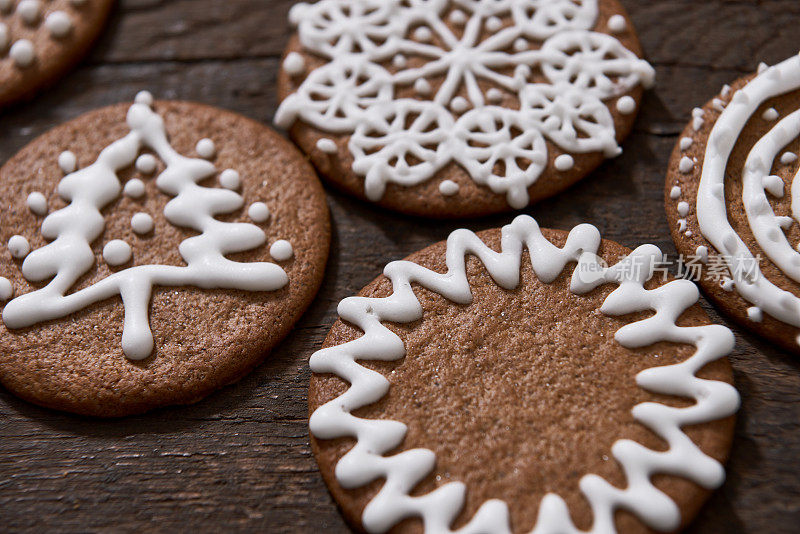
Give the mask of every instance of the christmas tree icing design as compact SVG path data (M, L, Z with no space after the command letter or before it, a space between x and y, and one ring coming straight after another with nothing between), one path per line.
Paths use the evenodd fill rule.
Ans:
M288 276L280 266L272 263L240 263L227 259L226 255L255 249L266 243L266 234L254 224L218 221L215 216L231 213L244 207L244 198L234 190L200 186L200 182L216 174L217 168L208 160L186 157L176 152L169 143L163 119L152 108L152 98L148 92L139 93L127 114L128 134L103 149L96 161L87 167L69 172L58 185L58 193L69 204L45 217L41 229L42 235L49 240L48 244L27 254L22 265L22 275L30 282L50 281L45 287L17 297L6 304L2 315L5 325L11 329L25 328L46 321L65 317L97 302L119 295L124 307L122 346L125 357L136 361L146 358L153 352L154 342L149 321L149 308L153 286L191 286L206 289L233 289L251 291L274 291L288 284ZM182 240L178 251L187 265L135 265L113 273L88 287L69 293L70 289L94 266L96 259L91 246L104 232L105 222L101 211L119 197L123 188L116 173L136 163L143 149L152 150L167 166L154 181L160 191L173 197L165 206L164 215L171 224L193 230L199 234ZM125 249L109 251L107 245L104 255L109 263L115 258L125 264Z

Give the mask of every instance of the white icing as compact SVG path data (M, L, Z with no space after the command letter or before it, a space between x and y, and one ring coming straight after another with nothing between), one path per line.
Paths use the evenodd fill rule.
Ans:
M48 205L46 197L42 193L38 192L33 192L28 195L27 200L27 205L31 212L39 216L43 216L47 214L48 209Z
M624 32L627 26L625 17L619 14L615 14L610 17L608 21L608 27L611 32L616 33Z
M209 160L214 158L216 154L216 147L213 140L206 138L199 140L196 146L196 151L199 156L205 159Z
M701 262L705 264L706 263L708 262L708 258L709 252L707 247L701 245L696 248L695 254L699 257Z
M294 254L292 244L285 240L279 240L274 242L270 248L270 254L273 259L277 261L286 261L292 258L293 254Z
M762 115L762 119L769 121L774 121L778 119L779 115L778 111L773 108L767 108Z
M143 197L146 190L144 182L141 179L134 178L127 181L124 186L123 191L125 195L131 198L137 199Z
M710 135L707 145L697 199L697 215L702 234L724 257L732 279L733 286L740 296L763 312L791 326L800 327L800 298L776 286L761 274L757 259L734 230L727 218L727 205L724 195L725 170L739 135L748 121L764 102L771 98L800 88L800 56L795 56L777 65L763 70L760 74L735 94L731 102L718 119ZM800 109L786 116L755 144L747 158L742 177L742 197L749 226L763 252L785 274L795 280L800 280L800 254L790 245L781 229L788 221L775 215L766 195L768 187L772 194L783 195L783 187L769 178L772 165L782 148L800 134ZM792 184L792 210L795 220L800 216L800 181L795 177Z
M25 23L29 25L34 25L39 19L41 12L41 8L42 8L40 0L22 0L17 4L16 12Z
M350 135L349 149L353 157L353 170L365 180L366 197L377 202L390 182L408 187L427 181L446 165L454 162L464 168L475 182L505 196L512 207L521 208L529 204L528 189L542 175L548 163L546 138L567 153L601 152L608 158L619 154L613 119L604 101L618 98L639 85L652 86L655 70L610 35L591 31L598 17L597 0L543 2L536 0L464 0L447 16L456 20L464 16L463 31L454 32L442 19L445 4L437 0L347 0L322 0L314 4L296 4L289 13L304 49L328 61L310 73L295 93L284 99L276 115L276 124L287 130L297 119L325 132ZM384 65L399 55L421 59L391 72ZM520 109L498 107L505 90L521 102ZM430 101L395 97L401 90L411 86ZM533 69L541 70L547 83L530 83ZM521 40L542 43L523 49ZM429 81L443 79L434 93Z
M59 154L58 163L59 167L65 175L74 172L77 168L77 159L74 153L70 151L65 151Z
M726 105L724 101L718 98L714 98L712 101L712 107L718 111L720 112L724 111L725 105Z
M631 114L636 111L636 104L635 100L631 97L626 95L620 98L617 102L616 107L619 112L623 114Z
M154 101L153 95L148 91L141 91L136 94L134 101L137 104L141 104L150 107L153 105Z
M261 229L251 224L222 222L213 217L239 210L245 201L239 194L225 189L203 187L197 184L217 173L214 165L207 161L181 156L170 146L162 118L143 102L152 100L152 96L140 94L126 116L130 133L105 148L94 163L64 177L59 184L58 192L69 204L44 219L41 230L49 243L29 254L22 265L22 274L31 282L51 281L43 288L17 297L4 306L3 320L8 328L17 329L68 316L97 302L119 295L125 311L122 339L123 352L131 359L143 359L151 354L154 342L149 323L148 310L153 286L190 286L251 291L271 291L284 287L288 281L286 273L274 263L241 263L228 260L225 255L254 249L265 244L266 236ZM159 190L173 197L164 209L164 215L171 224L193 230L196 234L180 242L179 251L187 265L139 265L116 272L86 288L70 292L73 285L95 265L96 258L91 246L104 232L105 222L101 211L119 197L122 189L117 173L133 164L144 148L154 151L167 166L154 182Z
M32 42L26 39L20 39L12 44L9 51L9 55L16 65L23 68L32 65L36 57L34 47Z
M724 84L722 89L720 93L720 94L723 98L727 98L730 94L731 90L731 88L728 84Z
M569 170L574 167L574 159L571 155L567 154L563 154L556 157L554 164L555 168L559 171L565 171Z
M394 66L397 68L403 68L407 65L407 61L406 57L401 54L396 54L398 55L395 55L392 61Z
M514 42L513 46L515 51L518 52L522 52L529 49L529 44L527 40L523 38L519 38L514 41Z
M763 322L763 314L760 308L756 307L749 307L747 310L748 319L754 322Z
M105 245L103 249L103 257L107 264L114 266L119 266L124 264L131 260L132 256L132 250L130 246L127 242L120 240L112 240Z
M670 192L670 198L674 200L678 199L680 197L681 193L681 188L678 186L673 186Z
M318 149L322 152L326 154L336 154L338 151L338 147L334 141L326 138L321 138L323 139L319 139L316 145Z
M310 417L310 429L317 439L355 438L357 442L336 466L335 477L342 487L352 489L382 479L381 489L364 510L361 520L367 533L384 532L407 517L420 517L426 532L446 533L464 505L467 488L462 482L450 482L429 493L413 496L408 493L433 470L436 460L434 453L424 448L385 455L402 444L407 428L401 421L369 420L352 415L357 409L378 401L389 392L390 383L384 376L359 364L358 360L394 361L406 356L402 340L381 322L410 323L423 317L423 309L413 290L415 283L459 304L469 304L473 298L466 273L466 255L475 255L500 287L511 290L519 285L523 247L528 249L536 276L544 283L552 283L569 263L578 262L570 287L573 293L584 294L605 283L618 284L599 310L606 315L621 316L637 312L655 312L646 319L623 326L613 338L624 347L639 348L661 341L696 345L697 351L683 363L646 369L636 376L636 385L654 393L691 398L696 402L683 409L650 401L633 407L633 417L663 439L669 445L665 452L652 451L631 440L619 439L610 450L626 476L628 482L616 487L595 474L584 474L579 485L595 516L591 532L615 532L615 510L626 509L651 528L663 531L678 529L681 520L678 506L651 483L651 476L662 473L684 477L707 489L718 487L724 480L724 468L703 452L682 432L681 427L728 417L738 409L739 399L736 389L725 383L698 378L695 374L709 363L731 352L735 339L727 328L716 325L680 327L675 323L680 315L699 300L697 287L687 280L676 280L649 291L642 286L653 275L653 266L662 260L662 252L654 245L644 245L609 269L595 256L601 240L596 228L584 224L573 229L562 250L545 239L532 217L520 216L502 230L502 252L494 252L469 230L457 230L447 239L447 273L438 273L404 260L387 265L383 274L392 281L393 294L385 298L349 297L338 305L339 317L365 333L354 341L320 350L311 356L310 365L314 373L334 373L351 386L343 395L318 408ZM535 534L578 534L564 499L550 492L541 500ZM487 500L459 533L510 532L508 505L499 499Z
M445 180L440 183L439 188L440 193L445 196L453 196L457 194L460 188L458 184L451 180Z
M678 203L677 208L678 213L683 217L687 216L689 212L689 205L686 201L682 201Z
M18 235L14 235L9 239L8 248L13 258L18 259L24 259L29 255L31 248L29 242L25 237Z
M5 277L0 277L0 301L6 301L12 298L14 294L13 284Z
M704 116L705 112L700 108L695 108L692 112L693 119L692 124L694 131L699 131L703 127L704 123Z
M241 183L241 179L240 174L236 171L232 169L226 169L220 174L219 179L220 185L225 188L231 190L239 190Z
M142 235L153 231L154 227L154 222L153 217L146 213L141 212L134 214L131 220L131 229L137 234Z
M759 75L765 72L769 67L769 65L764 62L760 62L757 68L757 72Z
M695 162L690 158L685 156L680 159L679 165L679 169L682 173L687 174L691 172L694 168Z
M157 167L157 161L155 157L151 154L141 154L136 160L135 164L135 168L141 173L147 175L153 174Z
M47 15L45 22L45 26L54 38L63 38L69 34L73 27L72 22L68 14L62 11L54 11Z
M691 147L693 143L693 139L690 137L683 137L680 141L680 148L683 152L687 150Z
M253 222L262 223L266 222L269 218L270 214L268 207L265 203L261 202L255 202L249 207L248 211L248 215Z
M462 10L455 9L449 15L448 19L451 23L455 25L462 26L466 23L468 19L466 14Z
M797 155L791 152L786 151L788 152L783 153L780 159L781 163L785 165L792 163L798 159Z
M291 76L298 76L304 73L306 68L305 61L302 55L296 52L290 52L284 60L283 65L284 70Z

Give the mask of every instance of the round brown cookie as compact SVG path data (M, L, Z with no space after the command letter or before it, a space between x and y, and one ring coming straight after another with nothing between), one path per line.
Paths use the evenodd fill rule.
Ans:
M693 111L693 120L685 129L671 157L665 186L666 211L671 233L679 252L696 266L689 269L710 298L722 311L750 330L794 353L800 353L800 287L796 267L800 262L796 246L800 240L800 229L793 208L797 173L800 168L797 157L800 151L800 122L789 116L800 109L800 84L794 84L792 76L800 69L800 59L795 57L771 68L761 65L759 74L745 77L734 82L704 106ZM709 150L709 136L718 136L723 129L728 132L723 140ZM705 227L698 223L698 209L704 209ZM744 171L752 150L754 155L751 172ZM705 180L704 191L711 192L698 198L701 188L701 178ZM723 147L730 148L729 158L719 153Z
M192 403L247 374L289 332L313 298L321 282L329 248L329 217L324 192L312 168L290 143L265 126L240 115L196 103L152 101L148 93L140 93L136 105L122 104L90 112L35 139L0 169L3 223L0 229L0 295L4 303L0 340L0 382L16 395L40 405L94 416L123 416L165 405ZM163 126L169 142L158 137ZM150 324L152 349L147 348Z
M376 508L378 491L391 492L382 496L384 507L401 501L408 511L413 506L386 487L408 487L413 497L430 497L432 508L447 516L445 499L434 500L432 490L443 492L454 482L464 483L465 499L452 504L454 530L476 520L487 500L500 499L509 505L511 532L531 532L536 524L546 532L565 532L557 519L546 527L536 517L553 516L553 502L546 513L543 499L563 498L575 527L611 531L613 525L592 524L593 514L585 493L587 474L598 475L620 489L628 485L619 460L624 457L620 439L631 439L655 451L665 451L673 445L633 418L632 410L647 401L682 408L696 404L690 398L665 394L686 388L694 377L685 376L658 394L636 384L651 369L683 362L704 379L713 380L730 395L731 406L700 423L682 429L707 456L724 463L732 443L736 398L730 365L724 356L732 345L732 334L720 326L703 326L700 330L722 332L720 350L706 365L686 361L698 357L692 345L659 341L640 348L625 348L614 338L651 315L651 311L612 316L599 311L616 287L608 284L579 296L569 289L574 266L569 266L551 283L543 283L535 276L527 250L522 256L521 283L514 289L502 289L475 255L467 258L466 272L473 298L471 304L455 304L414 276L413 290L422 308L421 320L377 300L392 294L392 282L382 275L358 293L366 299L347 299L340 304L339 312L353 322L363 309L361 329L341 320L332 327L322 350L313 356L309 397L313 450L327 485L348 522L359 531L383 531L387 524L376 527L374 508L370 530L364 523L366 505ZM660 527L665 531L686 525L694 517L714 485L700 486L676 475L690 462L693 474L701 471L687 455L675 463L676 473L656 468L651 482L677 505L681 518ZM440 242L410 256L408 260L438 273L453 273L455 264L454 240L452 234L447 246ZM435 452L435 465L429 457L415 477L387 481L382 465L411 466L415 460L399 456L419 448ZM608 512L620 532L651 532L622 505ZM371 322L387 313L388 306L400 322L382 322L403 343L404 355L396 345L391 358L379 348L391 336ZM390 532L422 532L419 514L399 512ZM708 325L707 315L695 302L679 318L680 327ZM602 241L598 254L611 265L631 252L615 242ZM398 421L408 426L404 435L396 428L358 427L349 414L372 422ZM388 394L378 379L370 382L354 370L353 359L388 379ZM477 234L492 250L501 251L500 230L491 230ZM642 486L631 488L632 497L646 510L653 501ZM567 241L567 232L542 229L545 238L561 248ZM385 269L399 292L406 280L395 263ZM475 531L505 531L499 522ZM653 279L644 287L665 289L663 281ZM629 475L643 468L628 462ZM397 436L396 442L379 441L381 436ZM358 432L361 455L353 452ZM662 292L661 306L672 299ZM514 250L509 240L502 250ZM516 230L526 225L515 220ZM383 452L383 464L375 458Z
M113 4L113 0L0 0L0 108L32 96L39 90L64 75L85 55L102 30Z
M618 144L630 133L642 95L642 86L653 82L653 69L640 58L641 46L624 9L617 0L516 4L486 1L421 0L375 3L371 0L352 0L343 3L323 0L315 4L295 6L289 18L300 27L288 44L279 78L279 95L282 100L276 119L331 184L349 193L402 213L439 218L469 217L518 209L562 191L594 170L605 158L619 154Z

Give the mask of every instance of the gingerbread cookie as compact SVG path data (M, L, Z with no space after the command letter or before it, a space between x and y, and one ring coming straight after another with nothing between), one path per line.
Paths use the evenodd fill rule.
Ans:
M476 233L458 229L447 240L392 264L357 296L339 303L340 321L334 325L322 349L312 356L309 407L313 449L328 487L351 525L366 532L529 532L546 533L671 531L689 522L710 492L724 481L723 463L731 445L734 415L739 401L726 356L734 345L731 331L712 324L697 303L699 290L690 282L653 276L662 252L651 244L632 251L610 241L601 241L597 228L583 224L569 232L541 230L532 218L523 215L502 229Z
M709 297L726 313L743 325L776 344L800 354L800 226L800 187L798 154L800 150L800 57L796 56L772 67L760 66L758 74L736 81L705 106L694 110L692 122L686 128L672 155L666 182L666 210L677 249L697 268L686 272L697 278Z
M330 238L328 214L324 193L310 165L290 143L263 125L234 113L194 103L157 101L144 91L134 102L96 110L54 129L29 144L0 169L0 186L3 202L0 261L0 298L3 302L0 332L0 382L15 394L40 405L96 416L122 416L164 405L190 403L244 376L287 334L314 297L322 279Z
M592 171L606 158L620 154L619 142L630 132L643 90L654 82L654 70L644 60L630 21L617 0L518 0L322 0L314 4L297 4L289 15L298 30L288 46L279 79L281 102L276 118L329 182L349 193L403 213L433 217L466 217L517 209L561 191Z
M100 33L113 4L113 0L0 0L0 108L33 95L36 91L53 82L72 68L87 52Z

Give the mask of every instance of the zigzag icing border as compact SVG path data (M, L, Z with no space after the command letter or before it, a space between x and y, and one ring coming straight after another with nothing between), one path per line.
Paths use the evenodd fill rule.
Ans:
M694 376L706 364L729 354L735 342L731 331L720 325L678 327L675 320L698 300L699 294L694 283L678 279L650 291L643 287L663 253L654 245L643 245L611 268L605 267L596 255L600 242L599 230L587 223L573 228L563 249L555 246L543 236L535 219L522 215L502 229L501 253L491 250L470 230L457 230L447 238L446 273L440 274L405 260L388 263L383 274L392 281L393 293L385 298L349 297L338 305L339 317L361 329L365 335L348 343L320 350L311 356L310 365L314 373L333 373L352 385L344 394L318 408L310 418L310 430L318 439L357 438L357 444L336 464L335 477L343 488L356 488L383 477L386 481L364 510L362 524L369 533L385 532L402 519L413 516L421 517L426 532L447 533L464 504L466 486L459 482L448 483L422 496L409 496L412 490L435 466L435 454L428 449L414 449L390 456L383 455L401 443L408 428L403 423L389 420L367 420L352 415L352 411L375 402L387 394L390 384L384 376L359 365L356 360L398 360L406 354L402 340L380 322L409 323L422 317L423 310L411 286L414 282L459 304L470 304L472 297L466 273L466 255L476 255L499 286L511 290L519 284L523 247L528 248L535 274L544 284L553 282L569 262L579 262L571 281L571 292L582 295L605 283L619 284L599 309L609 316L651 310L656 314L617 330L615 340L629 349L664 341L696 345L697 351L688 359L675 365L646 369L636 376L637 385L651 392L695 399L696 404L681 409L651 402L634 406L633 417L670 444L665 452L656 452L630 440L618 440L611 448L628 481L627 489L616 488L597 475L586 474L579 485L589 502L595 519L589 533L614 532L614 510L626 509L656 530L673 530L681 524L677 505L649 481L658 472L684 477L710 490L721 485L725 476L723 466L702 452L680 428L730 416L739 408L739 395L731 385ZM533 534L580 534L572 522L565 501L555 493L543 497ZM511 533L507 503L494 499L486 501L459 534Z

